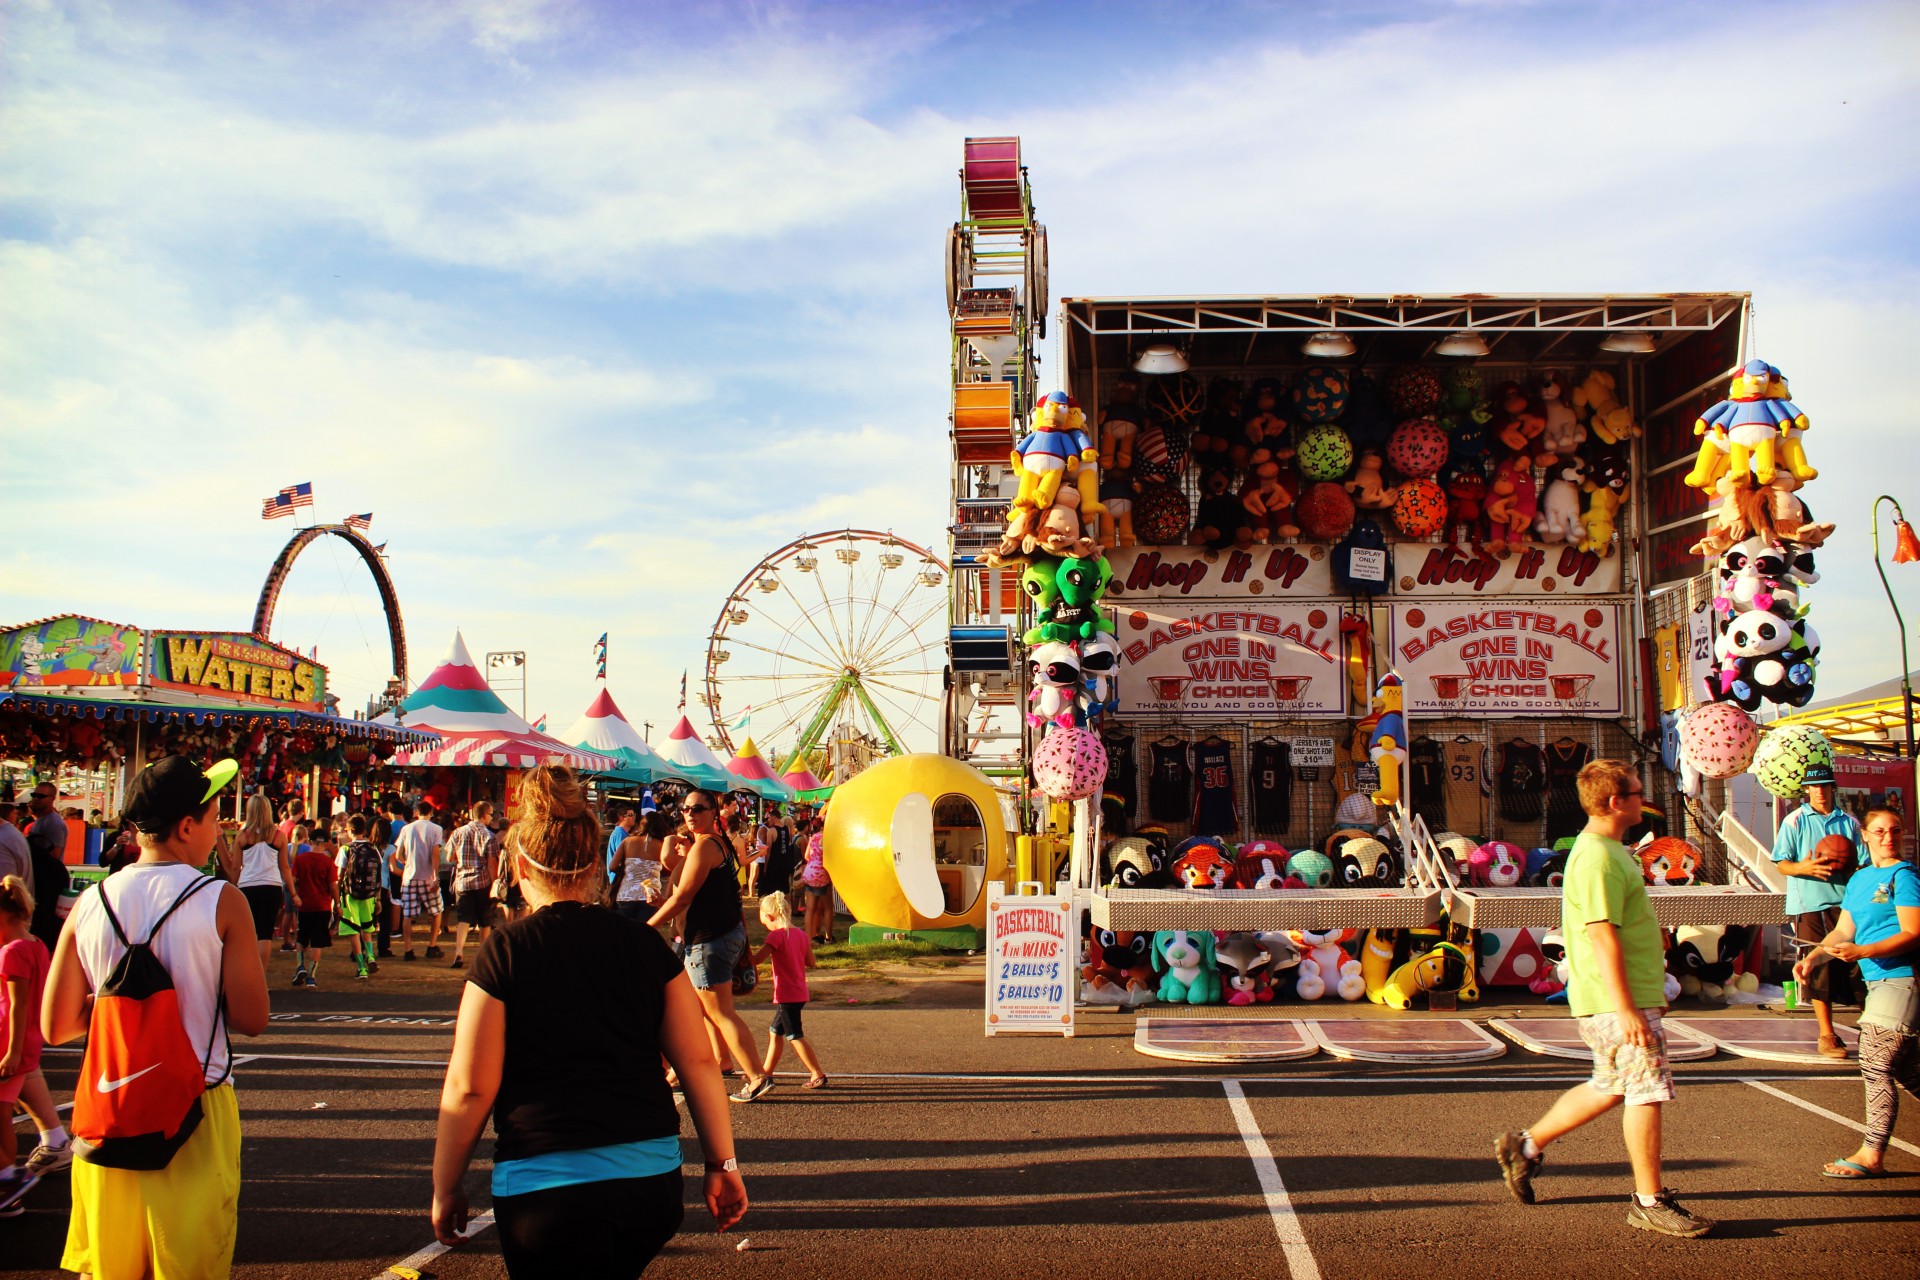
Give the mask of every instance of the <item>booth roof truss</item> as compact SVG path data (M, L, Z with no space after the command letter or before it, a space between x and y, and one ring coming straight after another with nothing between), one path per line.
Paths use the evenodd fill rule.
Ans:
M1877 747L1904 752L1906 716L1901 693L1892 696L1836 706L1797 711L1767 723L1767 728L1790 725L1812 727L1828 737L1871 748Z
M1468 329L1491 333L1643 330L1653 332L1710 330L1735 317L1748 301L1747 293L1710 294L1580 295L1421 295L1180 298L1064 298L1063 314L1071 327L1095 335L1259 332L1302 333L1337 330L1353 334L1404 332L1449 333Z

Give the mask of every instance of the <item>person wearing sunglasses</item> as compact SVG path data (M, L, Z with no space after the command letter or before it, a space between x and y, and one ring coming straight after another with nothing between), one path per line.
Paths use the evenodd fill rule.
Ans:
M1870 862L1850 879L1836 924L1794 968L1795 978L1804 983L1821 953L1859 966L1868 991L1860 1021L1859 1057L1866 1101L1866 1129L1861 1145L1851 1156L1829 1162L1821 1172L1831 1179L1860 1179L1880 1176L1898 1108L1898 1087L1920 1097L1920 991L1916 991L1916 944L1920 944L1920 873L1901 855L1902 819L1893 810L1881 807L1868 810L1863 825Z
M685 967L700 1002L702 1015L748 1081L731 1099L743 1103L757 1100L773 1088L773 1077L760 1069L761 1060L752 1031L735 1009L733 983L735 968L748 962L747 940L735 849L717 828L718 804L711 792L691 791L680 809L689 834L671 893L648 920L655 928L684 914Z

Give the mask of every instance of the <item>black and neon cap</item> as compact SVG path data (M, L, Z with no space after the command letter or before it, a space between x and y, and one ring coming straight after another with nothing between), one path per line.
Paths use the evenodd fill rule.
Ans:
M145 768L135 779L129 791L122 816L144 834L159 835L168 832L181 820L199 814L210 800L235 779L239 766L234 759L223 759L203 770L197 763L185 757L173 756Z

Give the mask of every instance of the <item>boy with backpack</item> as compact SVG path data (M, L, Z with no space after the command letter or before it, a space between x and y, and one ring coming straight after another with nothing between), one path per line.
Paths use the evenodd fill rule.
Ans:
M369 820L366 814L355 814L348 821L349 842L339 858L340 920L354 933L349 955L356 965L356 980L364 980L379 969L375 953L381 903L380 899L385 858L380 848L369 840Z
M250 909L240 891L200 872L221 834L216 797L238 772L236 762L224 759L205 771L185 757L169 757L143 770L130 787L124 814L139 832L140 859L79 897L58 940L42 1006L42 1028L48 1045L87 1038L72 1121L77 1157L71 1168L71 1216L61 1268L96 1276L223 1276L229 1273L237 1226L241 1133L230 1068L229 1030L256 1036L268 1026L269 1002Z

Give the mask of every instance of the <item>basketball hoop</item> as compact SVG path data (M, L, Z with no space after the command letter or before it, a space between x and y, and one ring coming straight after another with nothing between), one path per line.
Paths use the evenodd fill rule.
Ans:
M1465 694L1470 678L1467 674L1429 675L1433 689L1435 701L1443 707L1452 708L1461 702Z
M1180 702L1184 700L1184 687L1191 681L1192 677L1166 676L1150 676L1148 682L1152 685L1155 699L1162 702Z
M1289 675L1285 676L1270 677L1270 683L1277 701L1282 702L1296 702L1301 701L1312 682L1312 676Z
M1556 674L1549 677L1554 694L1557 699L1576 709L1589 708L1595 704L1588 693L1595 677L1591 674Z

